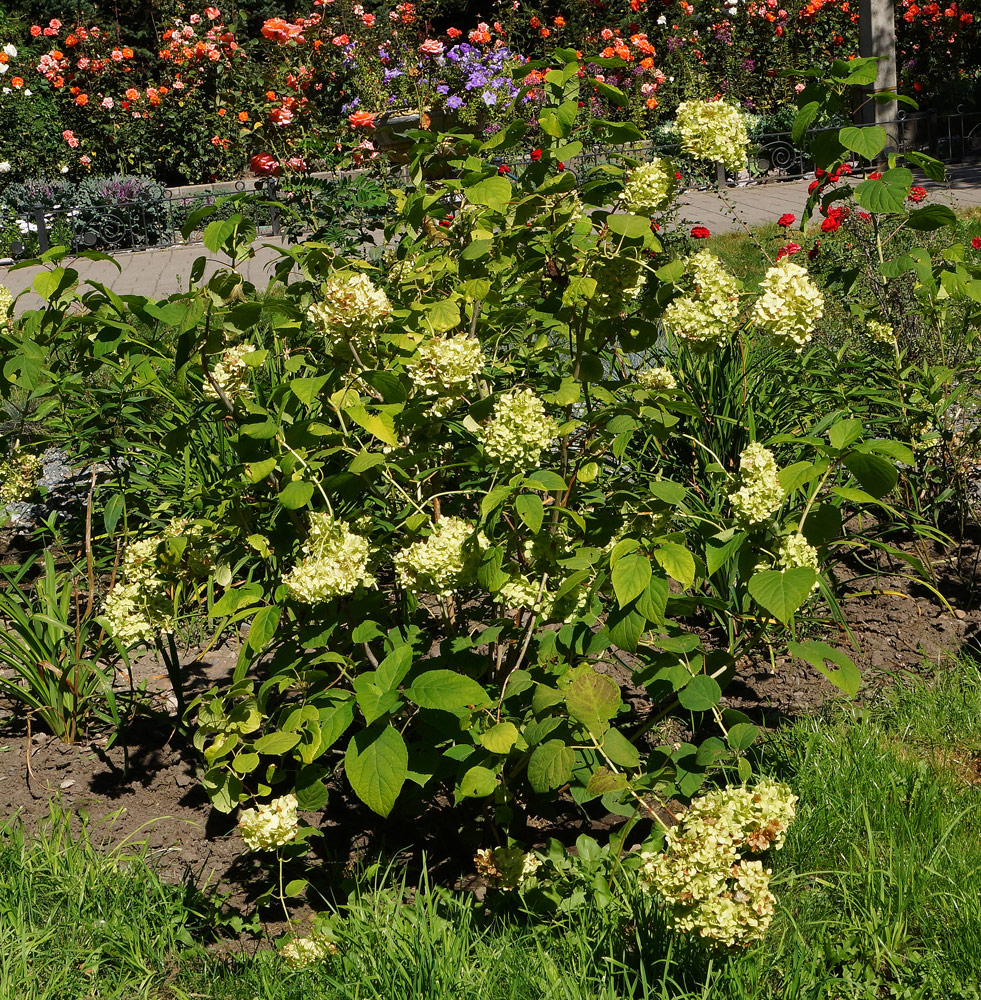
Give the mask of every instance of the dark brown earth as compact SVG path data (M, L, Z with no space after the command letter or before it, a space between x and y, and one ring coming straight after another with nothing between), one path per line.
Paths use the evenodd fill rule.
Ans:
M162 666L149 657L134 667L136 682L146 681L153 712L141 712L109 750L104 740L68 747L40 732L30 732L0 701L0 817L18 814L30 830L48 815L52 799L87 820L96 843L148 842L150 855L168 880L187 878L232 894L241 905L268 886L268 872L242 851L232 818L212 810L197 780L198 755L169 728L168 680ZM857 561L839 567L843 607L857 651L844 628L829 621L808 633L850 653L863 671L862 699L889 682L942 667L946 656L975 648L981 656L981 610L976 607L975 583L978 548L967 542L946 553L935 546L925 553L949 607L928 588L899 574L903 562L879 560L877 578L855 578L863 568ZM446 836L460 827L459 818L447 820L448 802L436 808L423 824L406 827L403 820L382 821L350 799L339 781L322 816L306 817L325 834L314 843L328 873L336 876L354 860L384 849L390 856L411 844L413 856L424 850L430 863L451 881L466 880L481 825L464 822L462 835ZM726 691L725 706L737 708L770 726L816 711L841 693L806 663L783 656L772 663L765 657L742 665L738 676ZM616 822L615 817L593 817L559 807L554 815L528 826L529 840L554 833L572 840L578 832L595 832ZM237 651L232 643L187 664L186 681L193 694L202 691L231 674Z

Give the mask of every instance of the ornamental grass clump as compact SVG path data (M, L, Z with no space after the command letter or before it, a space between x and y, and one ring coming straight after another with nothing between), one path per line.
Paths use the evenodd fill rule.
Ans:
M334 519L331 514L312 511L309 516L309 534L302 548L302 558L282 580L294 600L309 604L316 604L349 594L361 587L374 587L376 582L369 570L370 547L367 539L352 532L348 524Z
M786 494L779 480L779 470L772 452L759 443L754 442L747 446L740 455L739 488L729 495L735 518L749 525L756 525L766 520L783 504Z
M739 170L745 168L748 162L747 154L748 136L744 116L738 108L722 100L710 101L688 100L680 103L676 113L676 124L682 139L682 148L684 152L703 160L723 163L729 170Z
M768 270L760 285L762 293L753 306L752 321L771 336L774 346L791 348L799 350L811 339L816 324L824 312L824 296L810 278L806 269L784 257Z
M626 179L624 190L619 197L622 207L630 212L650 216L662 210L670 203L676 188L676 169L669 161L656 157L649 162L641 165L630 172Z
M294 842L298 831L297 798L295 794L289 793L267 803L241 811L237 825L240 835L248 848L253 851L271 851Z
M516 470L525 470L535 467L539 464L543 450L551 444L558 432L558 423L545 412L543 402L528 388L521 390L513 390L501 396L496 403L491 420L481 428L478 438L490 460L501 467Z
M760 861L748 860L743 856L783 847L788 827L795 817L797 798L786 785L765 779L753 788L740 787L714 791L695 799L677 826L667 831L663 853L644 852L639 875L642 885L659 893L669 908L671 926L683 933L696 932L703 938L723 946L748 945L760 938L771 924L776 900L769 888L771 872Z
M662 320L668 330L689 343L693 349L707 351L717 349L730 338L739 321L739 282L725 268L720 258L708 251L702 251L687 258L685 265L693 287L690 292L672 300L665 309Z

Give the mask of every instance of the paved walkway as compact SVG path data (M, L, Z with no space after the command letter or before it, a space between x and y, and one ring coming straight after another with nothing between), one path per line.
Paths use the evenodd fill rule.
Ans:
M116 258L121 270L106 261L73 260L68 263L79 272L81 288L88 280L103 283L120 295L133 294L162 298L186 288L188 275L195 260L203 254L208 260L205 276L227 263L211 257L202 245L181 245L160 250L120 253ZM716 234L772 222L788 211L800 218L807 199L808 180L801 181L779 182L726 190L722 195L709 191L688 193L681 198L681 219L687 223L704 225ZM930 192L929 203L945 203L959 210L981 206L981 164L949 168L947 184L920 181ZM257 243L255 257L240 267L245 278L260 288L267 284L279 255L276 240L268 238ZM16 294L31 287L37 268L13 270L0 264L0 283ZM32 292L18 300L17 312L39 306L41 299Z

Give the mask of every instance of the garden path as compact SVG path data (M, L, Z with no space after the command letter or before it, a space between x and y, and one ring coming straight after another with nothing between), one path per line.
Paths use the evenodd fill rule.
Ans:
M691 191L680 198L682 220L687 223L704 225L714 233L722 233L773 222L785 212L800 216L806 203L808 179L728 189L720 195L713 191ZM181 245L158 250L117 254L120 271L107 261L76 260L72 265L79 273L81 286L88 281L103 282L119 294L134 294L163 298L184 288L194 260L206 252L201 245ZM949 167L947 184L938 184L925 180L920 181L930 192L930 201L946 203L960 211L981 207L981 165ZM266 285L278 256L276 239L265 238L256 248L256 256L240 267L246 279L260 287ZM37 268L16 270L0 265L0 283L16 294L31 287ZM31 291L17 302L17 312L39 306L41 299ZM206 275L224 264L209 257Z

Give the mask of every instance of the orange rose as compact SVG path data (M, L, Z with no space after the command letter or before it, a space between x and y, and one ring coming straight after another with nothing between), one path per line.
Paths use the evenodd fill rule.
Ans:
M125 92L125 97L131 101L135 101L139 99L139 92L134 88L128 88Z
M238 113L238 120L243 123L248 121L249 117L248 113L243 111Z
M134 53L132 49L128 48L125 48L122 50L123 58L127 60L130 60L134 58Z
M227 113L227 109L223 107L220 107L217 113L219 117L224 117Z
M11 86L16 89L21 89L24 85L24 81L20 76L16 76L11 79Z
M76 105L83 107L87 104L89 99L88 95L84 93L81 93L76 96L75 101Z
M373 128L375 123L375 117L373 113L368 111L357 111L348 116L348 121L353 128Z

